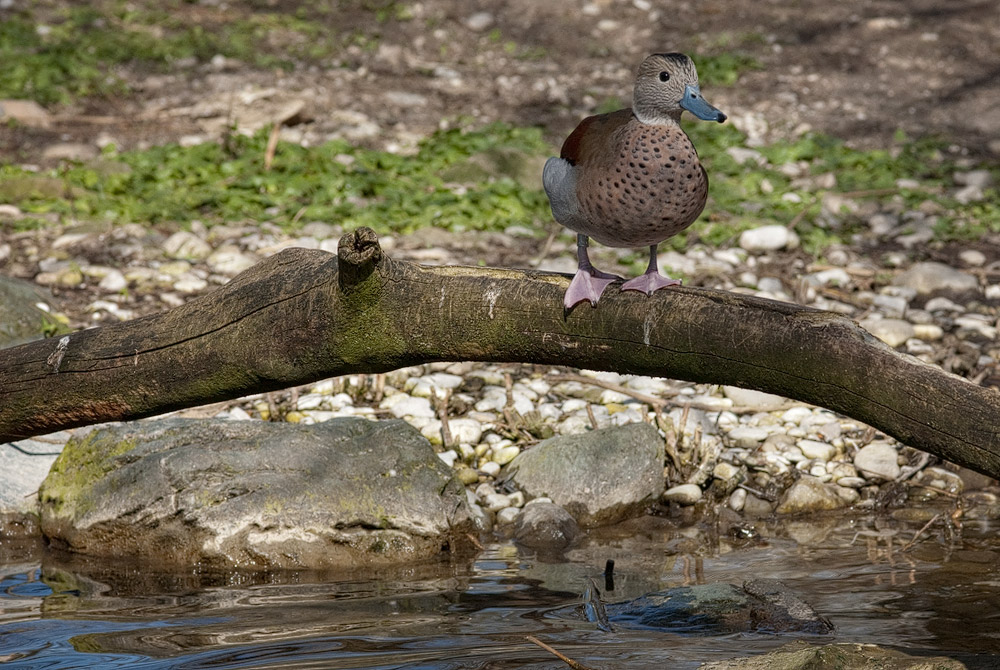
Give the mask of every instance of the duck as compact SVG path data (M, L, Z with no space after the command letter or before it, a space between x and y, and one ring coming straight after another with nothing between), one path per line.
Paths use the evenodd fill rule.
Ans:
M645 273L622 283L622 291L639 291L648 294L681 282L660 274L657 265L657 245L689 227L703 211L708 196L708 178L691 140L680 126L681 114L686 111L702 120L724 123L728 116L703 99L694 62L683 53L657 53L647 56L638 67L635 78L632 107L584 118L564 141L558 157L550 157L543 166L542 180L555 221L577 234L578 269L564 296L566 310L585 300L596 306L607 285L623 278L594 268L588 253L590 238L610 247L649 247L649 262Z

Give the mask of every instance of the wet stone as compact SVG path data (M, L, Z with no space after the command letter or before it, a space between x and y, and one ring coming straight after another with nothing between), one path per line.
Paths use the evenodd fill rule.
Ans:
M466 491L416 430L402 421L373 422L353 416L308 426L258 421L196 420L174 419L116 424L71 439L39 490L43 533L72 551L93 556L129 556L163 564L253 568L324 568L396 563L435 556L463 534L456 529L473 529Z
M833 631L832 624L792 591L776 580L749 580L741 586L722 583L680 587L648 594L628 602L607 604L605 608L608 618L614 625L624 627L638 627L705 635L741 632L800 632L814 634L826 634Z
M571 545L580 536L580 530L574 518L563 508L551 502L532 502L525 506L516 523L514 534L515 541L521 545L543 551L560 551Z

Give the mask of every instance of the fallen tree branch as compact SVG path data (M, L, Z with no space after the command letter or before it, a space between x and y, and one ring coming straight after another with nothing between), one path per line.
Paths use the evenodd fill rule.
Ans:
M568 279L562 275L519 270L461 267L424 267L387 258L370 229L363 228L343 237L337 256L316 250L290 249L270 257L215 292L164 313L0 350L0 441L9 441L91 423L132 419L283 388L350 373L375 373L433 361L531 362L742 386L829 408L873 426L902 442L995 477L1000 475L1000 394L890 349L844 316L796 305L715 290L677 287L647 295L609 289L596 309L584 303L566 313L560 304Z

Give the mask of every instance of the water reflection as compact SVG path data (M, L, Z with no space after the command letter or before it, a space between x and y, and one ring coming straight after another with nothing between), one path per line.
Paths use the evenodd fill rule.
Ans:
M615 560L614 590L604 594L607 601L622 601L675 586L765 578L780 579L836 624L835 641L871 642L960 658L972 668L997 667L990 654L1000 650L1000 540L988 525L969 525L959 534L928 534L903 551L923 524L868 518L758 525L749 532L734 532L725 523L678 527L668 520L649 518L594 532L562 558L540 557L504 543L490 545L474 562L423 564L393 570L347 573L164 573L142 566L73 560L47 553L0 567L0 659L13 667L246 668L561 668L561 662L525 639L533 634L578 661L606 669L669 663L675 668L694 668L701 662L772 649L790 640L787 636L744 635L692 637L647 630L603 632L579 616L571 616L590 578L602 585L606 560Z

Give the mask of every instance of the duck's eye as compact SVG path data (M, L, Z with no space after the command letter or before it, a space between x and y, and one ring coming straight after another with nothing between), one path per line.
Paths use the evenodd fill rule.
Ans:
M661 71L659 74L659 78L661 82L666 82L670 79L670 75L669 73L665 71Z

